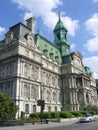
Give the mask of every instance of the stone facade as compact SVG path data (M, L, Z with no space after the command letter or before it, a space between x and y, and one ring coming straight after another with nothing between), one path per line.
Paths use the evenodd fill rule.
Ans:
M29 114L33 112L40 111L40 107L37 104L37 100L42 98L45 102L45 111L58 111L69 110L73 111L85 109L84 108L89 105L95 105L97 101L96 83L89 68L84 66L82 60L82 56L80 52L69 52L70 46L66 38L67 31L59 16L59 20L56 25L54 31L54 44L49 41L40 34L41 33L34 34L34 18L27 19L27 25L19 23L9 28L9 30L6 34L4 40L0 41L0 91L7 94L10 98L14 100L19 107L19 109L17 113L16 118L20 118L25 112L25 116L29 116ZM64 37L62 36L64 31Z

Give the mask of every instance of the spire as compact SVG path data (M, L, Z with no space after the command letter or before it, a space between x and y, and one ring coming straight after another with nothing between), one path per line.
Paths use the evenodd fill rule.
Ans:
M69 44L67 40L67 30L63 23L61 19L60 12L59 10L58 15L58 20L55 26L54 31L54 42L60 49L63 57L64 56L66 55L69 54L70 45Z
M61 19L60 11L58 11L58 21L56 25L55 24L54 32L57 30L64 29L67 33L67 30L63 23Z
M60 11L58 11L58 12L59 22L60 20Z

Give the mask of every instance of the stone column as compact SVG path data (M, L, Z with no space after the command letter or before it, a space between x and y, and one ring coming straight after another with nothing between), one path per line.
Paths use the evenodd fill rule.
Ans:
M38 78L40 82L41 80L41 68L38 68Z
M85 105L87 103L86 98L86 93L87 92L83 91L83 101Z

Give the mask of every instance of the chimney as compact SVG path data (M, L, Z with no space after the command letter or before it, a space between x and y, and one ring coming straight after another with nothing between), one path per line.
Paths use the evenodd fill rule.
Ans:
M32 32L33 34L34 32L34 17L32 17L26 20L27 24L27 26Z

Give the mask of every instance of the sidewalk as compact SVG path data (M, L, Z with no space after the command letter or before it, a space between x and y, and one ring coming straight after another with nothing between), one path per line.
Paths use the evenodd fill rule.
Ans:
M73 121L69 122L65 122L59 123L61 122L57 123L54 123L50 122L47 124L39 124L31 125L27 125L24 127L25 128L20 130L33 130L43 128L52 127L52 128L57 126L66 125L74 124L75 122L76 121Z
M33 125L32 123L28 124L25 124L24 126L20 126L6 127L0 127L0 130L14 130L12 129L17 130L34 130L50 127L48 128L53 128L59 126L64 126L73 124L78 122L79 120L79 118L72 118L70 119L64 119L66 120L62 119L60 122L50 122L47 124L37 124L37 123ZM98 116L96 116L97 118L98 120Z
M61 122L56 122L52 123L54 122L50 122L47 124L33 124L35 125L30 124L26 124L23 126L19 126L5 127L0 127L0 130L14 130L12 129L17 130L34 130L41 129L49 127L49 128L53 128L59 126L65 125L69 125L73 124L77 122L76 120L71 120L73 121L69 120L71 121Z
M35 130L35 129L40 129L40 128L47 128L47 127L52 127L52 128L57 126L61 126L61 125L70 125L70 124L73 124L79 121L77 118L76 119L72 119L72 120L69 119L69 120L63 121L63 122L55 122L53 123L53 122L50 122L48 124L35 124L35 125L31 125L31 124L23 126L26 128L22 129L21 130ZM20 129L19 130L20 130Z

